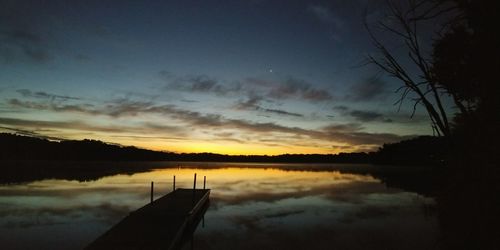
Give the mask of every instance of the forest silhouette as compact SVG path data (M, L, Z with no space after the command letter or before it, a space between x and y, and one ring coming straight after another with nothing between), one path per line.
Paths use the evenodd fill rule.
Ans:
M380 56L370 56L368 61L401 83L399 105L406 99L413 101L414 109L420 104L425 108L431 120L435 134L441 139L429 149L439 155L445 152L444 171L439 178L439 185L433 187L437 203L436 207L442 234L440 238L439 247L443 249L497 249L500 244L499 215L500 203L497 197L500 190L500 178L498 148L500 121L498 109L500 105L500 88L498 88L498 69L500 69L500 38L497 33L497 20L500 4L496 1L443 0L414 1L409 0L405 6L396 1L388 3L392 23L378 23L385 31L393 34L396 40L401 41L408 52L408 59L419 76L414 79L401 63L405 58L398 57L378 38L374 30L367 26L369 32ZM434 39L430 54L425 54L421 44L421 31L416 27L425 22L435 26L438 37ZM397 153L401 148L389 146L379 157L387 159L412 161L415 157L407 158ZM451 99L455 113L450 116L445 110L444 98ZM442 19L448 20L441 26L435 25Z
M96 140L66 140L56 141L39 138L6 133L1 133L0 138L0 160L9 161L21 161L25 160L36 161L152 161L182 161L215 162L255 162L278 163L366 163L412 165L443 165L448 156L446 151L442 150L444 142L442 138L427 136L423 136L412 139L390 144L384 144L378 151L367 153L363 152L330 154L285 154L272 156L266 155L227 155L212 153L181 153L165 152L143 149L132 146L126 146L111 144Z

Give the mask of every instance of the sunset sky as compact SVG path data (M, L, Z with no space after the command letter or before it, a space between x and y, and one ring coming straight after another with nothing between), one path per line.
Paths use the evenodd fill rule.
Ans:
M362 66L365 56L375 52L363 24L364 15L369 22L382 16L380 1L283 1L249 0L245 1L2 1L0 12L0 131L60 139L92 139L152 149L179 152L210 152L232 154L332 153L374 150L386 142L394 142L417 135L432 134L431 127L423 109L419 108L411 120L411 101L400 109L393 105L400 95L394 92L399 83L379 73L374 66Z

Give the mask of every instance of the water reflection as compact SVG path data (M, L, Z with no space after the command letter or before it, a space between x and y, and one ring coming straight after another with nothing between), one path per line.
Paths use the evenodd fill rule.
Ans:
M21 185L0 186L0 241L10 249L69 249L82 248L130 212L149 202L149 182L155 180L155 196L159 196L172 190L172 176L176 175L176 187L192 187L192 173L207 177L207 185L211 190L211 205L205 216L206 226L197 228L193 240L194 249L404 249L429 249L435 245L437 236L436 219L426 215L424 208L433 204L432 200L413 193L387 187L377 179L368 175L348 174L331 171L315 171L291 170L288 165L283 170L272 164L264 168L247 167L231 164L226 166L167 168L129 175L116 175L88 182L57 180L44 180Z

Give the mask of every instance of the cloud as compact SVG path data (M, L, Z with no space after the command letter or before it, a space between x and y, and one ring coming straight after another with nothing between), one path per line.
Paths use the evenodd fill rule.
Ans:
M308 101L313 103L327 101L333 98L331 94L325 89L316 88L310 83L304 80L292 77L288 77L280 80L270 80L251 77L246 78L239 82L227 83L219 81L212 77L205 75L192 75L178 76L168 71L160 71L159 74L167 83L162 90L169 91L173 90L194 93L214 94L219 96L236 95L246 96L259 95L271 99L277 99L281 100L288 99L292 99Z
M15 98L7 100L7 104L12 107L19 108L39 110L47 110L61 112L73 112L89 114L94 115L100 114L100 112L96 110L89 109L89 105L67 105L57 104L53 102L46 103L30 101L23 101Z
M30 4L22 3L18 1L2 1L2 7L0 10L0 59L7 63L15 61L25 61L35 63L43 63L52 59L48 38L50 38L47 31L41 29L45 24L54 20L52 15L49 17L46 12L48 8L43 8L45 4L34 2L30 2Z
M248 77L244 79L244 83L245 82L251 85L262 87L269 87L273 85L274 84L270 81L264 79L252 77Z
M178 76L166 70L159 71L159 74L167 83L162 89L168 91L173 90L182 91L194 93L212 93L218 95L225 95L231 93L238 92L241 88L238 84L228 85L223 84L214 78L207 75L202 74L198 75L190 75Z
M9 62L13 60L17 59L22 56L34 62L40 63L45 62L51 59L51 56L48 51L48 48L43 44L41 35L29 30L24 30L14 29L4 30L0 29L0 57L4 59L4 61Z
M312 13L315 17L321 21L326 23L335 25L336 27L340 27L344 24L343 23L340 19L335 16L334 14L328 7L320 5L309 5L307 9L310 13Z
M13 107L40 110L46 110L60 112L71 112L82 113L90 115L103 115L118 118L118 117L135 116L146 114L152 114L165 115L179 120L186 121L194 125L216 126L220 124L221 116L219 115L210 114L204 115L198 112L180 109L173 105L168 104L164 105L159 105L152 102L136 101L125 98L121 98L108 102L102 106L96 106L88 104L79 104L65 105L54 103L45 103L29 101L23 101L16 99L9 99L8 104Z
M414 137L415 136L402 136L390 133L373 133L363 132L361 124L353 123L348 124L334 125L325 126L323 129L323 135L325 139L327 138L332 141L354 145L380 145L391 142L395 142Z
M327 24L329 27L329 32L328 30L329 37L337 42L342 42L343 38L340 33L344 31L345 22L328 7L321 5L309 5L307 9L313 16L321 22Z
M199 101L188 99L182 99L179 101L187 103L195 103L199 102Z
M19 89L15 91L24 97L43 98L53 100L51 101L60 100L81 100L81 98L69 96L60 95L48 93L41 91L34 92L30 90L26 89Z
M30 20L33 16L26 16L34 13L26 13L26 10L20 5L15 5L13 0L12 3L7 3L7 4L0 13L0 56L5 62L9 62L20 59L27 59L32 62L41 63L50 60L52 56L50 55L49 50L42 33L35 29L34 20Z
M273 84L267 95L268 97L278 99L297 98L313 102L320 102L329 100L333 99L329 92L325 90L312 87L312 85L304 80L293 78L290 77L286 80L277 84Z
M383 114L375 111L363 110L350 110L348 106L339 105L334 107L333 106L333 110L340 112L342 115L347 116L353 117L356 120L362 122L393 122L393 120L388 118Z
M158 72L158 73L162 79L163 78L165 80L170 80L174 78L176 76L171 72L166 70L162 70Z
M109 102L103 106L90 106L85 104L75 105L62 105L53 103L45 104L33 102L25 102L14 99L10 99L9 104L16 107L27 108L37 110L48 110L58 112L76 112L91 115L103 115L113 117L139 116L146 114L154 114L180 122L186 125L166 126L155 123L143 123L135 127L110 125L106 126L100 126L90 125L81 121L48 121L26 120L7 118L0 118L0 124L15 126L37 128L49 128L107 132L112 133L122 133L126 132L137 133L168 133L184 135L185 129L194 128L198 129L237 130L259 136L271 136L286 135L285 144L293 144L297 140L302 141L307 138L320 141L329 141L351 145L362 146L373 149L384 143L399 141L410 137L387 133L373 133L363 132L363 128L360 123L333 124L316 129L309 129L285 126L271 122L255 122L239 119L230 119L218 114L204 114L196 111L192 111L179 108L174 105L159 105L151 102L135 101L127 99L120 99ZM274 110L268 109L267 112L283 112L280 110Z
M58 121L45 121L33 120L29 120L10 118L0 117L0 124L10 125L17 126L24 126L31 127L48 128L46 127L55 128L68 128L66 127L81 128L82 123L78 122Z
M191 85L187 86L190 91L199 92L203 92L212 91L216 87L217 83L215 80L208 77L204 75L196 75L198 76L193 76L187 79L187 82Z
M361 124L357 123L347 123L345 124L333 124L323 127L323 130L328 131L349 132L352 132L361 130L362 128Z
M261 96L255 95L250 95L247 99L243 101L243 100L238 101L234 107L235 109L240 110L259 110L260 108L259 104L261 100L265 99Z
M82 121L77 120L69 121L52 121L34 120L0 117L0 124L10 126L16 126L8 129L13 130L23 130L30 131L24 128L30 128L35 130L54 129L63 129L84 131L112 133L137 133L142 134L155 132L156 133L162 133L181 136L186 136L184 127L171 126L149 123L142 123L136 126L107 125L107 126L92 125ZM31 133L37 133L32 131Z
M347 100L364 102L365 101L369 101L385 97L386 93L385 86L386 88L386 83L379 78L375 77L372 77L368 79L360 82L351 86L350 93L346 97Z
M302 94L303 99L315 102L320 101L325 101L333 99L329 92L325 90L313 89L309 89Z
M241 100L234 105L234 108L238 110L251 110L260 111L273 114L288 116L299 117L303 117L303 115L298 113L289 112L284 110L278 109L266 108L261 106L260 103L264 98L260 96L254 95L250 95L245 101Z
M379 120L383 118L383 115L380 113L372 111L354 110L350 112L349 111L349 115L360 121L364 122L368 122L375 121Z
M282 110L276 109L263 109L263 111L270 113L274 113L274 114L290 116L299 117L303 117L304 115L297 113L290 112Z
M107 103L104 109L99 109L95 111L102 115L106 115L114 117L131 116L136 116L140 114L149 113L158 113L163 114L161 113L169 112L171 105L158 106L154 106L152 102L137 101L133 101L126 98L120 98Z
M289 99L294 99L308 101L314 103L328 101L333 99L333 97L327 90L314 87L312 84L304 80L292 77L287 77L286 79L280 80L270 80L258 78L247 78L243 81L250 90L250 91L259 93L267 98L280 100Z
M349 108L347 106L341 105L336 105L338 106L334 106L333 109L339 111L344 112L348 110Z

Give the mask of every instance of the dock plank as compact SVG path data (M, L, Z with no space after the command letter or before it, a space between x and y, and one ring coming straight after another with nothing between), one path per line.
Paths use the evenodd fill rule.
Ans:
M179 242L186 228L194 217L196 217L200 212L204 212L203 207L208 201L210 189L199 189L195 190L191 189L178 189L131 213L84 249L90 250L99 249L174 249Z

